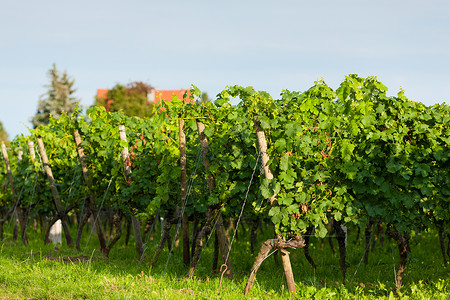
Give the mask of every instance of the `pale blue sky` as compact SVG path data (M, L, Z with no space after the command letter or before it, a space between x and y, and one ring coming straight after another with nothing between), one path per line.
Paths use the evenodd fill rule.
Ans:
M47 72L54 62L61 71L66 71L75 81L77 92L83 106L92 105L97 88L109 88L118 83L126 84L131 81L144 81L160 89L188 88L192 83L213 97L227 85L251 85L260 90L267 90L275 99L283 89L303 91L313 85L314 80L322 78L335 89L348 73L356 73L362 76L374 75L388 87L390 96L396 94L401 86L411 100L420 101L428 105L450 101L450 1L395 1L331 0L315 1L244 1L146 1L82 0L74 1L50 0L30 1L0 0L0 119L12 139L17 134L27 132L31 117L36 113L38 97L46 91L44 85L48 83Z

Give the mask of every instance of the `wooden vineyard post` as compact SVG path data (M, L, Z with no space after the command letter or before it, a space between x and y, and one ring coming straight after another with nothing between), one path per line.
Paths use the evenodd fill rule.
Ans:
M262 129L259 122L255 116L254 121L258 144L261 155L265 177L269 180L273 180L273 175L271 170L268 165L269 159L267 152L267 144L264 131ZM291 292L296 292L294 279L288 251L284 249L280 249L281 251L281 257L284 271L287 283L288 289ZM273 195L269 200L270 204L272 205L274 204L276 195Z
M27 142L29 153L33 167L33 171L37 172L36 173L36 176L39 176L37 171L34 166L34 161L36 157L34 145L33 141L29 140ZM31 204L26 211L26 222L24 228L25 232L23 233L22 234L22 239L24 239L24 234L28 244L28 239L26 235L27 226L29 218L29 214L31 209ZM37 177L36 179L36 185L37 183Z
M45 172L46 172L49 184L53 198L53 202L58 214L58 219L61 219L62 225L67 243L69 247L73 247L73 241L69 231L68 220L66 213L62 205L56 185L54 179L53 175L46 152L43 142L42 137L38 136L36 138L41 156Z
M13 195L13 199L15 200L15 203L12 210L14 210L16 205L18 204L16 198L17 198L16 195L14 187L13 178L12 174L9 160L5 144L2 141L1 145L1 149L2 153L5 163L7 171L7 176L11 191Z
M186 159L186 139L184 131L184 119L180 117L179 120L179 133L180 155L181 177L181 209L185 208L187 195L187 182ZM189 226L187 213L183 210L182 221L182 230L183 252L183 263L188 267L190 263L189 235Z
M18 223L20 223L18 209L21 207L18 205L13 213L13 221L14 229L13 236L13 240L17 240L18 234ZM19 164L22 160L23 153L22 148L23 147L19 146L18 157L18 162Z
M232 268L229 258L230 244L229 246L224 227L222 215L215 209L213 214L217 214L216 231L218 240L219 248L221 253L223 264L226 264L227 268L225 274L231 279L233 279L233 275ZM203 123L197 120L197 126L201 145L204 164L206 173L208 174L207 176L209 192L211 193L213 190L215 185L215 181L213 175L207 171L209 171L210 163L207 157L209 150L209 146L207 138L204 133L205 127Z
M296 292L294 279L288 251L285 248L289 247L294 249L304 247L305 243L299 234L294 241L286 242L281 235L278 235L276 240L269 240L264 242L258 255L255 261L248 279L244 292L244 294L248 294L256 278L256 273L264 259L267 257L271 249L276 248L280 250L281 254L282 263L286 279L288 290L293 293ZM263 165L265 177L269 180L273 179L273 175L268 165L269 157L267 153L267 145L265 135L256 116L254 118L254 122L261 158ZM270 204L273 205L276 200L276 195L273 195L269 200Z
M206 216L206 220L204 224L201 228L200 230L194 237L192 248L193 250L192 259L190 267L188 274L189 277L192 277L193 274L197 265L199 259L200 253L203 247L203 239L207 233L211 231L211 225L213 217L213 209L209 206L205 214Z
M259 149L260 154L263 167L264 173L266 179L271 180L273 179L273 174L271 170L268 165L269 159L269 157L267 153L267 144L264 131L262 129L259 122L255 116L254 120L255 128ZM276 199L276 195L274 194L269 200L271 207L274 203Z
M28 140L28 142L27 142L29 150L30 156L32 160L33 162L35 158L35 152L34 145L33 141Z
M288 289L291 292L295 293L296 291L294 278L291 264L289 255L290 253L284 248L280 248L282 264L287 283Z
M23 209L20 205L20 199L17 205L14 218L15 220L15 232L14 234L17 239L17 234L16 236L17 230L16 228L17 220L21 228L21 234L22 242L24 245L28 245L28 238L26 232L27 215L27 211ZM22 148L23 147L19 146L18 157L18 162L21 162L22 160L23 153Z
M12 173L8 156L5 144L2 141L1 146L1 150L3 158L4 159L7 171L7 176L8 180L11 190L14 202L12 207L8 210L2 219L0 219L0 239L3 239L3 224L7 221L9 217L15 210L18 205L20 200L17 196L15 192Z
M138 255L138 259L140 259L143 253L143 245L139 221L135 215L130 211L133 230L135 241L136 250ZM122 151L122 157L124 164L124 169L125 175L127 182L127 184L131 184L131 173L132 173L130 160L129 157L128 147L126 145ZM124 125L119 125L119 136L121 141L127 141L125 127Z
M106 254L106 243L100 223L97 219L99 211L95 205L96 199L95 195L92 190L92 185L88 169L85 161L85 157L83 149L81 145L81 138L78 130L74 130L74 137L81 166L82 166L82 171L85 182L89 190L89 208L91 212L94 219L94 224L100 244L101 250L104 255ZM77 233L77 248L79 251L79 241L80 239ZM83 228L82 224L80 224L80 234ZM86 211L86 215L90 215L87 213Z
M21 162L22 161L23 153L22 146L19 146L18 155L18 162Z

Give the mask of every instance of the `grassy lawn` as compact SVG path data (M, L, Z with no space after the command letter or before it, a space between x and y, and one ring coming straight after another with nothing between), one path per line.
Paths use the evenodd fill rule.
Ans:
M186 279L187 268L182 263L181 247L176 248L168 261L168 253L166 247L154 268L149 270L149 263L159 240L148 241L146 254L140 264L135 252L132 238L129 245L125 246L123 237L112 251L109 261L105 261L95 249L96 243L94 235L90 239L90 243L86 246L87 236L81 246L86 251L78 252L62 244L56 249L51 245L44 246L40 234L29 232L31 245L24 247L17 241L12 241L10 235L5 239L0 249L0 299L240 299L285 299L289 297L286 286L280 259L273 255L264 262L258 272L257 280L249 296L243 296L244 287L256 254L250 255L249 237L242 232L232 247L232 264L235 277L233 281L224 278L219 292L220 273L211 273L213 250L213 240L201 255L199 265L192 279ZM317 265L316 271L308 264L301 249L291 251L291 260L297 287L296 298L329 299L376 299L393 298L394 280L394 262L396 268L398 261L398 251L395 242L387 240L382 248L378 243L371 255L367 266L362 263L363 246L361 238L359 243L355 242L355 234L350 234L348 241L348 268L346 285L342 285L338 253L333 254L327 240L321 246L321 240L312 238L311 254ZM411 242L411 251L400 297L402 299L447 299L450 291L450 267L444 267L436 232L415 235ZM263 240L271 237L270 230L266 229L263 236L259 236L258 249ZM333 244L337 251L337 241Z

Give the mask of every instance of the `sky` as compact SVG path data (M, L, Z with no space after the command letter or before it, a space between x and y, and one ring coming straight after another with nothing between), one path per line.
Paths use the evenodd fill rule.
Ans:
M126 84L132 81L143 81L159 89L175 89L188 88L193 84L213 98L228 85L252 86L258 90L267 91L276 99L283 89L303 91L312 86L316 80L322 79L335 90L348 74L375 76L389 88L388 95L395 95L402 87L409 99L431 105L450 101L450 1L446 0L387 0L368 1L362 0L327 0L317 1L289 0L267 1L240 0L216 1L90 0L67 1L55 0L30 1L0 0L0 120L12 140L18 134L27 134L40 97L46 90L49 79L47 73L54 63L61 72L65 71L74 80L77 91L74 95L84 107L92 106L97 88L112 88L116 83Z

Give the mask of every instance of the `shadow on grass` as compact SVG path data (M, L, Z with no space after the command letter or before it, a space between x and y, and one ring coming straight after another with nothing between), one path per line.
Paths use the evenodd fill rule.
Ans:
M30 239L30 244L26 247L8 237L2 244L0 256L2 260L3 269L18 270L9 272L4 271L0 277L0 284L13 292L15 284L19 286L31 279L28 292L21 294L27 297L39 295L44 298L70 297L75 298L94 298L100 295L107 297L139 297L143 293L150 298L155 298L168 296L201 298L217 296L220 272L212 272L213 242L202 252L199 264L192 279L185 279L189 269L182 262L181 247L175 248L169 258L167 248L163 251L156 266L150 270L149 264L158 241L147 241L145 254L142 259L137 257L132 239L127 247L121 239L106 261L98 250L97 242L92 240L82 253L63 245L43 245L42 240L37 236ZM305 258L302 249L291 251L291 260L297 287L296 297L326 299L337 297L344 299L389 297L395 288L394 279L395 269L398 263L398 251L393 241L386 241L384 246L378 245L370 254L368 266L362 263L363 245L354 242L354 236L350 234L349 239L347 259L348 268L346 285L342 285L338 254L334 254L327 242L322 245L321 239L311 238L310 252L317 266L314 271ZM417 298L445 298L450 289L449 267L444 267L436 233L430 232L415 236L412 241L410 254L402 290L402 295ZM243 232L232 246L231 260L235 277L233 281L223 279L221 296L234 298L242 295L247 278L257 253L251 255L249 237ZM258 273L256 282L249 297L269 296L273 298L285 298L287 294L284 276L279 257L275 254L264 261ZM48 285L49 277L70 282L53 288ZM270 237L270 230L266 230L266 234L258 237L258 245Z

